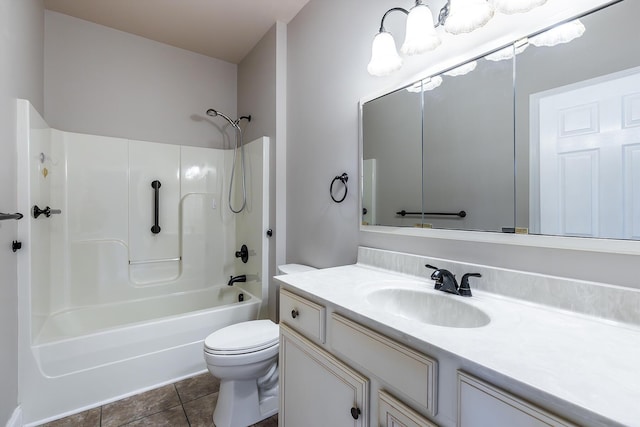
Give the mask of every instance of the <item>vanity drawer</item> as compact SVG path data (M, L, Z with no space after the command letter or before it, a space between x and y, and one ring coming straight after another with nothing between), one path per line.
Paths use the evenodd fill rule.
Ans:
M282 288L280 291L280 310L279 317L281 322L285 323L303 334L308 338L314 339L321 343L325 343L325 307L308 300Z
M337 314L333 313L331 317L331 346L336 352L345 358L358 364L378 377L405 399L426 410L428 414L434 416L437 411L437 361L413 350Z

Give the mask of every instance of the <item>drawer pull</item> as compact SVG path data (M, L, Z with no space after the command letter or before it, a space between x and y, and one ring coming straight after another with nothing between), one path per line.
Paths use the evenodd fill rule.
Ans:
M360 414L361 414L361 410L359 408L353 407L352 407L350 411L353 419L356 420L358 419Z
M299 314L298 310L294 309L291 312L292 319L293 317L294 319L298 317L299 315Z

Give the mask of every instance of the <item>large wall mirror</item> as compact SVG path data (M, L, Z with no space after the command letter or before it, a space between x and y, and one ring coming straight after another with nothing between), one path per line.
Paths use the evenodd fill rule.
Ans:
M624 0L565 24L575 32L570 41L553 30L538 34L489 55L362 104L362 137L363 175L362 190L363 224L502 232L527 231L532 234L640 240L640 42L640 29L634 21L640 14L640 1Z

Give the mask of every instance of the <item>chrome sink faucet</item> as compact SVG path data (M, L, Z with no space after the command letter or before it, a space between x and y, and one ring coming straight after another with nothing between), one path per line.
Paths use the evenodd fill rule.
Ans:
M434 289L453 294L467 297L471 297L472 295L469 283L469 277L481 277L481 274L477 273L468 273L464 274L460 286L455 277L455 275L448 270L438 268L432 265L426 264L425 267L435 270L431 275L431 279L435 280L435 284Z

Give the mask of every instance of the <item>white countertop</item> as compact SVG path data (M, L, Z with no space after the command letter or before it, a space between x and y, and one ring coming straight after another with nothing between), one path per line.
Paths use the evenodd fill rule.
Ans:
M358 264L278 277L277 279L293 290L297 289L320 300L372 321L368 326L374 328L380 323L408 337L441 349L550 395L585 411L584 417L593 412L613 424L640 426L640 328L601 320L578 314L523 302L480 291L473 291L473 297L465 298L433 290L433 281ZM383 288L405 288L434 293L461 300L484 311L492 319L488 325L477 328L455 328L436 326L401 317L401 313L394 314L378 309L366 301L366 293Z

